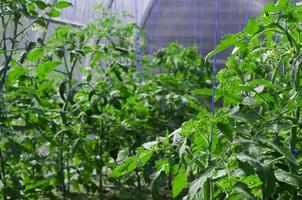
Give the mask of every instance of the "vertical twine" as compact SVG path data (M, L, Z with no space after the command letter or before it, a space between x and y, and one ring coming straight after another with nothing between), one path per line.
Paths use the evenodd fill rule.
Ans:
M137 30L136 35L136 73L137 71L140 79L143 78L141 77L142 69L142 49L140 45L141 37L139 30ZM136 21L137 27L139 23L138 8L138 4L137 0L135 0L135 15Z
M218 43L218 28L219 14L220 0L216 0L216 7L215 26L215 43L214 56L213 75L212 91L211 108L211 126L210 133L209 144L210 152L212 151L213 137L214 128L215 110L215 101L216 87L216 83L217 65L217 49L216 47ZM211 156L209 153L208 160L209 161L211 160Z
M246 0L247 1L246 4L246 8L245 19L246 25L248 22L250 13L249 12L250 0Z
M200 53L203 53L203 35L204 37L203 33L204 29L203 31L203 24L204 26L203 22L204 12L205 11L203 7L205 6L204 4L206 3L202 0L201 2L201 6L202 10L200 14L200 39L199 43L200 49Z

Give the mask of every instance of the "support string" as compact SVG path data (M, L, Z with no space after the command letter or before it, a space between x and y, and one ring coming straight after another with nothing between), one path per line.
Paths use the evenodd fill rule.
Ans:
M193 32L194 42L194 46L196 45L197 41L196 42L197 35L196 30L197 28L196 17L197 19L196 14L196 6L197 6L195 1L197 0L192 0L192 10L193 26Z
M216 8L215 27L215 41L214 56L213 75L212 91L211 110L211 126L210 133L209 144L210 152L212 151L213 137L214 127L215 109L215 102L216 84L217 65L217 49L216 47L218 43L218 30L219 12L220 0L216 0ZM208 160L209 161L211 160L211 156L209 153Z
M200 14L200 31L199 29L200 33L200 39L199 43L200 49L200 53L203 53L203 35L204 37L203 30L204 32L203 27L204 11L205 11L203 7L205 6L204 4L206 3L203 1L199 2L201 3L202 12Z
M142 71L142 47L140 46L141 44L141 35L139 31L140 30L137 30L136 35L136 70L138 74L140 79L143 77L141 77ZM139 26L139 22L138 9L138 4L137 0L135 2L135 12L136 22L137 26Z
M250 13L249 15L250 0L245 0L247 1L246 4L246 8L245 12L246 10L245 16L246 14L245 18L246 16L245 22L247 25L249 18Z
M161 22L160 24L161 16L160 17L161 9L161 0L157 0L158 6L157 15L156 19L157 17L158 29L158 33L157 37L158 43L158 47L159 49L162 48L161 37Z

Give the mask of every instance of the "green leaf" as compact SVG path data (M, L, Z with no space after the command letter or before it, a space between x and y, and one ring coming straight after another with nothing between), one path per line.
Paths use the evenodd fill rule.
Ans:
M186 153L187 143L186 139L185 142L184 140L179 149L179 155L180 161L183 161Z
M73 100L75 96L79 90L79 89L85 85L87 84L83 83L81 83L81 82L77 84L71 88L68 94L68 98L67 99L71 104L75 104L74 100Z
M248 22L247 26L245 27L244 32L251 34L255 34L259 29L259 24L254 20L256 19L251 18Z
M193 94L198 95L203 95L212 96L212 89L204 88L202 89L196 89L192 91Z
M20 77L21 76L25 73L24 72L21 67L14 67L9 73L7 79L7 81L8 83L13 82L16 80L18 80Z
M45 186L48 186L46 185L50 183L48 181L47 179L43 179L45 180L35 181L31 184L26 184L25 191L27 192L34 189L41 188Z
M140 164L143 166L151 159L154 153L153 149L152 151L147 151L141 154L139 158Z
M203 167L204 169L204 164L200 162L200 160L199 159L206 156L207 154L204 152L199 152L199 154L193 157L190 162L188 166L187 167L186 172L187 176L189 176L191 171L191 169L194 164L198 165L198 167L202 169Z
M284 8L286 6L292 1L290 0L280 0L276 3L275 7L278 9Z
M67 81L68 80L64 81L60 84L59 91L60 96L63 101L66 101L67 97L67 95L65 95L65 94L67 90L67 86L65 85L69 82Z
M280 170L275 172L276 179L281 182L283 182L290 185L297 187L302 189L302 176L300 176L293 174Z
M188 183L185 171L183 168L181 168L178 173L176 177L173 179L172 186L173 198L177 197L182 191L186 186L187 188Z
M51 10L48 14L49 16L55 18L60 16L61 14L58 10L54 8L54 9Z
M227 135L228 139L232 140L233 138L233 132L234 134L233 128L229 123L225 123L219 122L217 123L217 127L226 137Z
M34 1L34 2L39 9L43 10L47 8L47 4L45 2L38 0L40 1Z
M43 49L41 48L38 48L34 49L30 52L27 54L27 59L32 62L36 62L43 54Z
M273 149L282 155L289 161L296 165L297 165L296 159L293 154L288 150L290 149L288 149L283 146L279 144L275 144L274 142L270 141L267 139L257 139L257 141L258 141L262 144L272 149Z
M72 4L72 3L65 1L58 1L55 5L56 8L58 9L62 9L74 6Z
M263 119L262 116L253 109L244 111L239 110L240 107L236 107L233 109L228 113L230 117L236 120L241 121L246 123L250 123L252 124L257 122L257 120L259 120Z
M211 177L213 170L214 172L215 166L216 165L210 165L209 167L205 169L199 178L194 181L191 185L189 189L188 196L187 200L191 200L194 199L194 198L198 192L204 185L204 184L207 180L207 179Z
M241 154L237 155L238 160L251 166L255 171L262 182L263 182L262 187L262 191L264 195L264 196L269 197L274 192L275 186L275 178L274 174L268 166L261 163L257 160L245 154ZM245 165L240 165L241 167Z
M247 199L251 200L255 200L257 198L255 198L250 190L246 184L240 182L238 183L237 183L235 187L237 191L241 191Z
M154 177L151 183L151 188L152 196L153 200L161 200L159 192L160 187L163 180L165 176L165 167L162 167L159 171L154 174Z
M61 63L57 61L49 61L44 63L43 63L37 66L37 72L39 75L43 75L43 76L47 75L59 66Z
M213 57L215 54L215 53L217 54L229 48L230 47L235 46L240 44L240 40L239 42L238 37L240 35L234 34L235 35L227 34L225 35L224 35L220 42L216 47L216 49L212 51L206 56L206 60Z
M109 175L111 177L119 177L124 175L125 174L132 172L137 166L138 158L135 156L131 157L130 157L126 159L123 163L124 164L122 164L113 170Z
M41 18L39 19L38 19L34 22L37 24L41 26L42 27L46 27L47 25L47 21L45 19Z
M241 102L242 100L240 96L235 94L233 94L229 92L220 90L221 89L216 89L215 92L215 100L219 99L221 97L230 102L237 103ZM212 89L204 88L202 89L196 89L191 92L196 95L201 95L212 96Z

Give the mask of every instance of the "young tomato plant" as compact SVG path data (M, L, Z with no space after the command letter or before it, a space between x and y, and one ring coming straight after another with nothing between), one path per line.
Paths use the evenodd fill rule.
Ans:
M34 27L43 30L47 30L48 24L46 18L60 16L60 3L64 7L70 7L70 3L63 1L59 3L50 4L42 1L30 0L18 0L16 1L0 1L0 8L1 19L0 26L1 39L0 44L0 112L0 162L1 170L0 177L1 193L0 197L4 199L16 199L35 198L36 194L32 192L28 197L23 190L32 190L31 179L35 180L35 185L40 186L43 182L38 172L40 169L39 162L37 162L38 153L37 151L41 130L49 131L51 129L46 125L47 119L43 114L45 110L39 106L46 102L39 98L39 89L37 86L37 80L33 74L32 66L24 64L27 59L35 63L42 53L38 46L43 44L45 38L43 35L35 42L24 41L24 36ZM49 87L49 91L46 95L50 95L53 88ZM23 183L28 183L28 188L25 189Z
M137 155L129 158L112 172L112 176L121 176L130 172L138 166L143 166L154 163L153 168L154 172L151 184L153 199L161 199L172 184L172 194L175 198L200 199L302 199L302 192L301 133L301 39L301 20L302 8L288 0L280 0L276 4L270 3L266 6L256 20L251 19L243 31L234 35L226 35L216 49L208 55L207 59L229 47L235 47L224 68L217 75L219 82L216 92L216 101L219 100L223 105L215 110L214 118L207 110L201 110L199 115L182 124L181 128L163 138L159 138L155 141L145 144L138 151ZM202 88L194 90L194 94L211 95L211 89ZM213 137L209 138L212 131Z
M100 10L100 19L83 27L59 26L51 36L47 37L48 17L56 17L60 15L60 9L71 6L67 1L61 1L51 4L36 0L20 0L16 1L0 1L1 17L0 88L0 199L108 199L118 197L124 199L148 197L147 187L148 175L151 171L138 169L128 177L121 179L112 178L107 175L121 160L124 154L134 156L136 149L144 143L175 129L182 123L198 113L206 98L192 93L191 88L201 88L206 87L210 73L206 62L198 53L197 48L184 48L176 43L155 54L144 57L142 64L143 71L138 73L135 70L137 62L137 45L145 45L143 34L135 24L124 25L119 18L106 10ZM37 41L26 41L26 35L32 28L44 30ZM145 154L146 161L150 154ZM161 74L155 71L160 68ZM139 32L140 38L136 37ZM149 68L155 67L154 71Z

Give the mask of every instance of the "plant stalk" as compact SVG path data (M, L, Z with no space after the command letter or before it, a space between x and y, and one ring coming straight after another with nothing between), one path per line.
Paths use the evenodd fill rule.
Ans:
M67 199L66 198L66 190L65 183L64 168L64 158L63 153L65 152L63 152L64 136L64 130L61 134L60 149L60 169L62 189L62 194L63 200Z
M293 127L292 128L290 136L290 150L293 155L295 155L295 149L297 142L298 138L297 137L298 126L296 125L299 123L300 115L300 108L297 108L294 114L295 120L295 126ZM297 169L295 164L290 162L289 161L289 165L290 173L296 175L297 173ZM292 191L292 199L297 199L297 191L298 190L294 189Z
M99 151L98 149L99 153L99 159L96 159L100 161L99 165L99 169L97 170L99 174L99 199L102 200L104 199L103 194L103 143L102 138L103 137L99 137ZM100 136L103 134L101 132Z
M6 197L6 180L5 175L6 177L5 166L5 162L3 158L2 151L3 150L0 150L0 154L1 168L1 172L2 176L1 177L4 188L3 186L3 194L4 200L8 199Z

